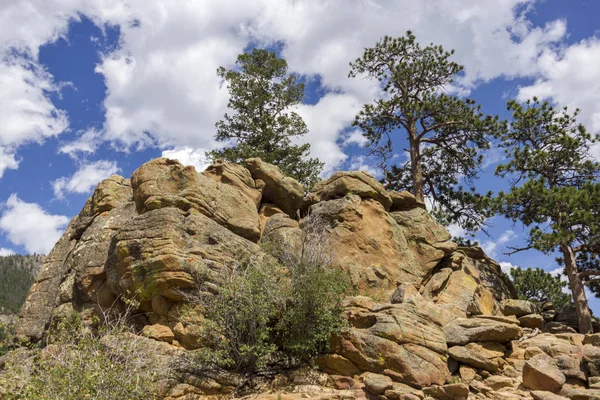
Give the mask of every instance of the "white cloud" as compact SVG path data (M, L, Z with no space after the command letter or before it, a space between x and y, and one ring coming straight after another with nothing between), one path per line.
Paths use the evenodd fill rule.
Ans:
M104 76L108 90L105 104L107 120L103 132L104 139L126 146L213 148L214 123L221 118L226 109L228 93L219 83L215 71L218 66L232 66L236 57L251 41L260 45L283 43L283 55L288 61L291 70L309 77L319 77L326 88L334 90L314 105L303 105L299 111L312 132L303 139L312 144L312 154L326 162L325 174L331 172L347 159L340 136L363 104L373 99L377 91L376 82L347 78L349 61L361 55L364 47L373 45L384 34L399 36L412 28L423 43L432 41L457 50L456 59L466 65L466 76L460 82L467 90L479 81L487 81L499 76L522 76L537 73L537 57L565 35L564 21L556 21L545 27L532 27L525 16L514 11L516 6L532 4L532 0L508 0L483 4L477 0L451 0L428 2L385 0L366 2L356 0L322 2L261 0L250 2L240 0L191 2L101 1L89 0L77 9L99 23L120 25L120 47L105 57L96 70ZM38 15L51 10L50 15L73 15L74 0L45 1L43 6L29 2ZM41 29L40 37L53 37L48 34L57 30ZM55 20L60 33L64 18Z
M562 282L566 282L567 284L566 286L561 289L563 293L567 294L572 295L569 284L568 278L564 273L564 267L559 267L555 269L550 271L549 270L549 274L556 277L558 276ZM589 292L586 287L586 294L588 297L591 296L595 296Z
M0 256L5 257L3 256L7 256L14 255L15 253L13 250L5 248L0 248Z
M30 253L34 253L48 254L56 242L62 234L65 227L69 220L66 216L49 214L39 205L35 203L28 203L19 199L16 194L12 194L5 204L5 208L0 219L0 230L2 230L10 242L16 245L22 246Z
M90 192L100 181L120 171L115 161L100 160L88 164L82 165L72 176L60 178L52 182L55 197L61 199L67 193L77 193L82 194Z
M450 224L447 228L448 232L450 233L452 237L465 237L466 235L466 230L461 227L457 224Z
M69 142L62 143L59 147L59 153L67 154L73 158L77 159L77 155L81 153L90 154L94 153L101 141L101 132L93 128L84 132L74 140Z
M194 149L190 147L179 147L174 149L168 150L163 150L162 157L179 160L183 165L189 165L194 166L197 171L200 172L204 171L211 163L208 160L205 155L205 150L201 149Z
M518 268L520 269L521 267L517 265L515 265L509 262L499 262L500 266L502 271L510 276L510 270L513 268Z
M33 141L39 142L48 137L55 136L64 131L68 125L68 121L64 112L55 108L46 93L58 90L52 82L52 77L43 70L39 65L15 56L4 57L0 47L0 94L0 119L2 123L2 129L0 129L0 145L14 148L26 143Z
M0 178L2 177L6 169L17 169L18 167L19 162L15 159L15 155L14 154L6 153L5 149L1 147L0 148Z
M496 240L491 240L484 242L481 246L485 253L489 256L493 258L497 256L497 246L505 244L518 237L512 230L507 230Z
M309 129L309 133L301 140L305 140L311 144L311 156L316 157L326 163L323 170L322 175L326 176L332 173L342 162L346 160L347 156L337 141L343 131L353 120L355 115L360 109L361 105L355 97L347 94L329 93L323 97L314 105L301 105L297 111L303 118Z
M535 4L535 0L507 0L483 3L479 0L412 1L408 0L346 1L274 0L207 0L200 2L150 2L142 0L91 0L84 2L73 0L23 0L19 2L3 2L0 8L0 48L17 48L30 55L35 63L39 46L64 35L70 19L79 19L78 12L88 16L100 26L107 24L119 26L121 35L118 48L105 55L97 69L107 84L107 96L104 103L107 118L98 138L126 147L147 146L205 149L214 148L214 125L227 109L228 93L218 80L215 70L219 66L232 67L237 56L251 42L260 45L283 44L282 52L292 71L313 78L319 77L325 88L333 90L314 105L302 105L299 110L311 131L304 139L312 145L312 155L326 162L325 173L332 172L347 159L344 146L350 143L364 144L355 133L344 140L343 133L363 104L372 100L378 91L375 81L347 78L349 61L359 57L365 47L372 46L384 35L400 36L411 28L422 43L433 42L456 50L455 60L466 66L465 76L458 81L459 91L467 93L478 83L500 77L549 77L546 64L556 56L556 44L565 38L566 22L562 20L550 21L546 26L534 27L524 12ZM47 127L32 133L13 129L12 137L41 138L58 134L66 128L66 118L41 96L39 91L27 92L18 87L14 98L34 97L40 127ZM93 152L98 142L85 134L77 142L61 146L61 152ZM37 87L51 87L51 77L38 71ZM593 87L586 86L586 93L593 93Z
M518 99L522 101L536 96L541 99L552 100L561 106L569 106L572 112L577 106L582 110L580 119L592 132L600 132L600 70L598 66L600 62L600 38L591 38L561 49L556 52L544 52L538 61L540 72L537 80L531 85L519 88Z
M367 145L369 141L363 134L359 129L353 129L352 131L348 132L343 140L344 147L345 146L349 146L347 145L355 144L362 147Z
M368 173L377 178L381 178L383 174L379 168L368 163L367 157L363 156L356 156L351 159L349 163L349 169L353 171L364 171Z

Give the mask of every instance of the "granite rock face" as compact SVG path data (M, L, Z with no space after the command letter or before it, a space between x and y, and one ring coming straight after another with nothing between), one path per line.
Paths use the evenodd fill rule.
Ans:
M149 351L148 363L172 366L171 374L161 382L161 396L166 399L207 399L233 395L247 377L225 371L209 371L181 360L198 348L199 321L185 318L180 311L191 301L190 292L213 293L234 267L249 257L268 257L265 245L296 247L307 231L309 217L319 221L320 236L328 242L331 266L347 272L357 292L343 302L350 327L332 341L329 349L315 360L321 371L306 369L282 372L259 384L253 398L276 399L320 398L325 399L473 399L594 398L600 378L600 341L594 336L585 337L547 316L557 314L516 299L515 289L497 265L479 247L458 247L447 232L409 192L387 192L378 181L364 172L339 172L319 183L307 194L299 183L281 173L278 168L257 159L246 160L245 166L219 162L200 173L175 161L162 158L145 163L128 179L115 175L101 182L46 259L20 313L16 329L19 339L42 344L50 323L76 311L89 324L108 309L123 313L129 306L125 299L135 299L133 312Z

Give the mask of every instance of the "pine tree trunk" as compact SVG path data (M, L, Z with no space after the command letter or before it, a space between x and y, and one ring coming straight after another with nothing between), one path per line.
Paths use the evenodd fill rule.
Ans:
M564 262L572 293L579 325L579 333L584 334L593 333L591 313L589 309L583 284L579 275L573 250L570 245L562 245L561 248L563 255Z
M411 172L413 183L413 191L416 198L418 202L424 203L424 197L423 180L421 160L420 151L420 144L417 138L416 126L415 128L413 123L412 129L409 130L409 142L410 148L411 168Z

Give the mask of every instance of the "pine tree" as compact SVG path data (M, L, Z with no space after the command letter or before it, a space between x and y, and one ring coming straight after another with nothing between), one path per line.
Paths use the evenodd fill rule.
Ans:
M547 103L540 103L536 97L522 105L514 101L508 101L508 108L513 114L512 126L499 136L509 162L497 167L496 174L502 177L511 176L511 189L506 193L500 192L496 200L498 211L513 221L520 221L526 226L531 227L527 245L520 248L511 248L510 254L533 248L549 254L558 250L566 271L576 308L581 333L592 333L591 317L583 284L583 277L591 273L580 271L577 262L578 255L588 252L599 254L600 247L600 184L596 182L600 174L600 164L593 161L589 153L590 144L596 141L576 119L579 109L570 115L567 108L556 109ZM597 270L592 272L600 275Z
M225 114L224 119L216 123L216 141L233 143L233 146L209 152L208 157L213 160L220 159L241 164L247 158L258 157L267 162L277 165L283 173L296 179L306 187L311 187L317 180L324 164L317 159L309 158L310 144L297 145L292 143L290 139L307 134L308 128L298 113L289 110L303 101L304 93L304 84L298 83L295 75L287 73L287 62L272 52L256 48L250 53L239 54L236 64L240 68L228 70L221 66L216 73L226 83L231 97L227 106L236 114Z
M521 299L532 301L540 303L547 302L551 302L557 310L570 302L571 296L562 291L564 287L568 284L561 280L560 276L554 276L539 268L534 269L530 268L527 269L513 268L510 271L511 278L514 284L518 294Z
M434 201L436 217L446 224L456 223L468 230L475 230L485 225L489 195L477 194L472 181L477 178L482 160L481 149L489 149L488 135L496 134L502 126L497 117L484 116L479 105L471 100L449 95L444 92L464 68L449 59L455 51L447 52L440 46L431 45L422 48L410 30L404 37L394 38L386 36L372 48L366 48L362 57L351 63L350 77L365 75L380 82L383 95L370 104L366 104L356 117L354 125L361 128L370 148L370 154L378 157L385 176L383 181L389 189L411 191L422 203L427 195ZM408 140L409 159L404 164L388 166L388 161L397 156L393 138L403 138ZM469 187L462 187L461 180Z

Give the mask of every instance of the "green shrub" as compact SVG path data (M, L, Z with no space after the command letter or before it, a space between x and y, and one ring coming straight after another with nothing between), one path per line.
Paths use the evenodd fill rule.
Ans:
M296 246L285 243L271 243L270 251L274 256L257 257L250 259L234 270L225 283L220 286L216 295L202 298L206 319L203 327L202 340L205 346L204 359L216 362L222 366L244 371L252 371L264 366L276 351L282 351L293 359L299 361L307 361L326 349L330 337L346 327L341 302L350 289L350 281L343 272L330 266L328 246L324 234L324 226L317 221L309 219Z
M123 320L110 323L97 334L81 325L78 313L73 313L72 317L63 320L53 328L49 343L43 350L37 350L35 356L27 362L22 361L13 365L7 365L6 372L0 379L1 386L8 390L7 399L65 400L96 399L116 400L121 399L137 400L157 398L153 390L153 381L154 375L143 367L143 354L139 342L132 336L127 339L120 338L109 345L102 339L111 336L125 334L129 329Z
M11 324L0 323L0 356L4 355L10 350L14 336L14 326Z
M202 339L208 347L203 356L209 361L213 361L222 366L240 370L252 370L262 367L270 354L277 350L272 340L274 327L273 323L281 314L285 305L285 289L287 279L282 273L278 264L273 260L262 260L250 259L234 270L227 280L218 288L218 293L204 301L206 319L202 331Z
M277 325L277 332L280 336L281 344L284 351L304 361L308 360L325 350L332 335L342 330L345 326L345 321L342 317L343 308L340 302L350 287L348 278L342 271L301 261L290 270L291 278L291 286L286 309Z

